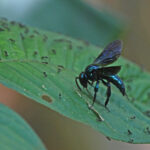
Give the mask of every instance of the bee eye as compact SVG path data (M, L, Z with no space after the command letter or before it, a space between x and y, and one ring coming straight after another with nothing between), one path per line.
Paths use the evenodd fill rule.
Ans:
M84 76L85 75L81 74L81 78L84 78Z
M87 76L88 75L84 74L84 77L87 78Z
M85 78L85 75L83 71L80 75L80 78L83 79Z

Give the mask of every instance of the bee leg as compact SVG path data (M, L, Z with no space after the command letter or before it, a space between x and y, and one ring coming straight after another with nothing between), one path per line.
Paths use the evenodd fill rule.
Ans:
M109 99L111 95L111 87L110 82L105 82L103 79L102 82L106 87L107 85L107 93L106 91L107 98L105 102L105 107L106 107L109 101Z
M125 92L125 95L129 101L130 101L130 100L127 94Z
M81 89L77 81L79 78L80 77L76 77L75 80L76 84L80 91L81 91Z
M88 81L88 83L90 86L94 87L93 84L93 82Z
M92 96L92 95L88 89L87 87L86 89L87 91L90 96ZM89 85L93 87L91 84L91 82L87 81Z
M87 91L90 96L93 97L89 90L86 88ZM92 106L91 105L91 107L92 107Z
M94 95L93 102L91 106L91 108L94 104L96 99L96 95L98 91L99 87L99 81L97 81L95 86L94 89L94 93L95 91Z
M91 93L89 91L87 87L86 89L89 94Z

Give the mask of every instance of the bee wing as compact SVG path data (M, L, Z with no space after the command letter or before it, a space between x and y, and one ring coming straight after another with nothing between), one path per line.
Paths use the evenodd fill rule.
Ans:
M97 64L103 66L110 64L117 60L121 53L122 49L122 41L120 40L116 40L114 41L105 47L102 53L94 60L93 64Z
M99 71L100 75L109 76L110 75L114 75L118 73L121 69L121 66L113 66L111 67L104 67L99 69Z

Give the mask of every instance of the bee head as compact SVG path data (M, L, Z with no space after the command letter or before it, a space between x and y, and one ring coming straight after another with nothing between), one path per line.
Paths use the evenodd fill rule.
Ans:
M83 72L81 72L79 76L79 80L81 85L85 88L87 88L87 80L88 82L87 75Z

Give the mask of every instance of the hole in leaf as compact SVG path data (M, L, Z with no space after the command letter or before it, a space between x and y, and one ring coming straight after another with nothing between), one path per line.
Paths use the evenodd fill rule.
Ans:
M48 59L48 56L42 56L41 59Z
M52 49L52 53L56 55L56 50L54 49Z
M8 52L6 51L4 51L4 54L7 58L8 56Z
M62 96L60 92L59 94L59 98L60 100Z
M143 113L148 117L150 117L150 110L148 110Z
M25 28L26 26L20 23L18 23L19 27L21 28Z
M133 143L135 141L131 138L128 142L129 143Z
M24 36L21 32L20 35L20 36L22 40L24 40Z
M135 116L131 116L130 119L133 120L137 117Z
M45 72L43 72L44 77L47 77L47 73Z
M132 135L132 133L128 128L128 135Z
M33 38L34 38L34 35L33 34L28 37Z
M39 32L36 30L33 31L33 32L38 35L39 35Z
M64 69L64 66L62 65L58 65L58 68L63 69Z
M144 133L146 134L150 134L150 130L149 127L146 127L146 129L144 129Z
M37 51L34 51L33 55L35 56L39 53Z
M109 141L111 141L111 138L107 136L106 135L106 139Z
M56 66L58 67L57 73L60 73L63 69L64 71L64 66L60 65Z
M43 42L45 42L49 39L48 38L44 33L43 38Z
M46 95L42 95L42 99L50 103L52 103L52 100L50 96Z
M15 43L15 40L11 38L8 40L11 41L13 43Z
M41 62L44 64L48 64L48 62Z

